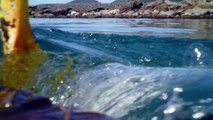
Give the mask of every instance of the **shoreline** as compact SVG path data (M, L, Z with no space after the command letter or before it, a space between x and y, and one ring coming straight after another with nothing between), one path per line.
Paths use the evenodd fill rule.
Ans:
M30 16L29 18L33 18L31 19L36 18L42 18L57 19L61 18L64 19L69 19L73 18L80 19L213 19L213 17L34 17Z
M163 19L213 19L213 2L208 3L204 4L195 4L184 2L163 2L155 1L157 2L152 2L144 4L140 2L132 2L120 4L46 4L34 6L29 7L29 14L31 18L142 18Z

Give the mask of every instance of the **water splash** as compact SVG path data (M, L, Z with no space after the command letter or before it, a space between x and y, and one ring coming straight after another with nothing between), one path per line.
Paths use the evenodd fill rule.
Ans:
M56 103L62 103L66 106L80 107L81 108L98 111L105 112L110 115L118 117L124 116L135 110L148 118L157 115L162 118L162 115L173 117L183 109L184 109L184 106L189 105L181 96L181 99L179 94L185 93L184 88L192 84L200 81L205 78L206 80L206 74L211 78L213 78L210 74L213 70L203 69L204 70L190 68L186 69L180 68L157 68L141 67L127 66L116 63L111 64L107 64L99 66L97 68L87 71L82 74L78 75L75 86L73 92L73 94L70 98L57 100ZM142 111L145 113L136 110L139 109L145 109L149 106L155 106L154 108L147 110L153 113L149 115L144 114L148 111ZM163 103L162 105L158 104L154 104L156 100ZM165 93L167 99L161 99L163 94L165 98ZM163 110L164 109L163 113L159 111ZM66 94L65 92L60 95ZM187 80L189 82L183 82ZM162 114L159 115L159 112Z

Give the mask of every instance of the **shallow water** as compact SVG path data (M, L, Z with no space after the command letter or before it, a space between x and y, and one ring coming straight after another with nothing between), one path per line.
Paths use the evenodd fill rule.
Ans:
M204 20L146 19L31 19L33 31L43 51L48 54L48 58L41 66L37 74L33 79L37 80L33 90L39 93L50 97L53 102L67 106L103 112L109 115L126 120L153 120L190 119L198 119L212 113L213 109L213 90L212 86L213 82L213 68L213 20ZM56 79L62 72L64 75L60 79ZM68 64L71 69L66 69ZM70 65L68 61L72 61Z

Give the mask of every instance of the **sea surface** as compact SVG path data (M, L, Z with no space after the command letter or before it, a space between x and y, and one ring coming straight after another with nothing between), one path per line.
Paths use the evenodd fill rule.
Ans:
M42 19L34 18L30 20L34 35L38 41L43 52L47 53L48 57L40 67L34 78L38 81L32 85L36 89L38 93L49 97L56 104L61 104L68 107L101 112L111 116L125 120L198 120L213 114L213 21L210 19L123 19Z

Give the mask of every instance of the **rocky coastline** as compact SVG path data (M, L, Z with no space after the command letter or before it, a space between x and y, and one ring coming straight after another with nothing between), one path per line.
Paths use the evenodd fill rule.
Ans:
M159 1L147 3L136 2L132 2L123 4L85 4L46 4L34 6L30 6L29 9L29 13L30 17L35 18L208 18L212 19L213 17L213 2L208 3L204 4L195 4L187 2L172 2L164 0L165 1Z

